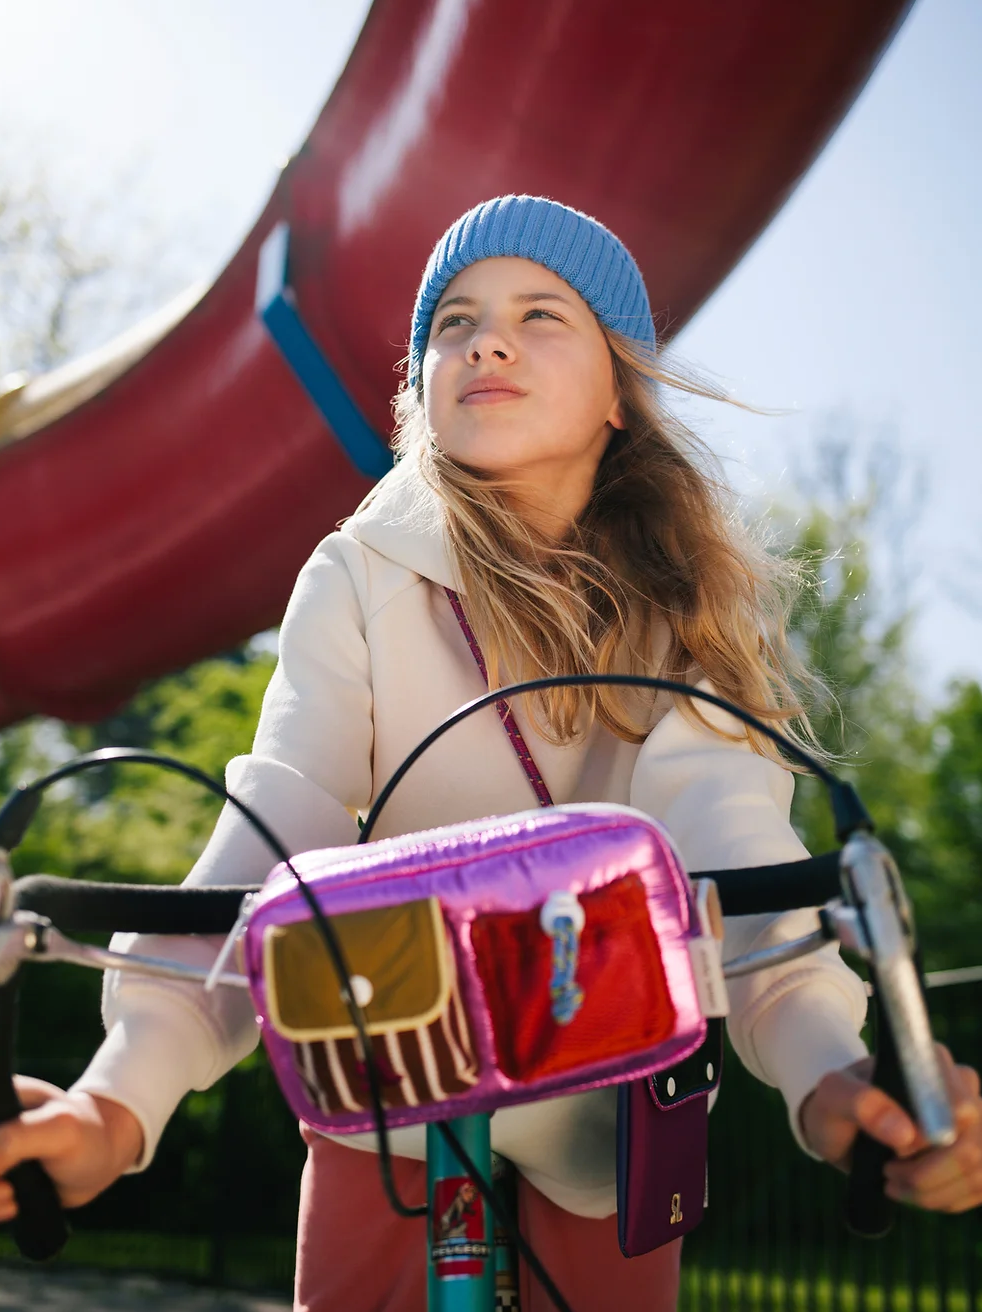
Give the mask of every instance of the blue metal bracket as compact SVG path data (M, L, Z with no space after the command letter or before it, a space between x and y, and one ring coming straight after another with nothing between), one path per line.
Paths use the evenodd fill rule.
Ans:
M288 281L289 223L282 221L273 227L261 246L258 262L255 305L256 312L296 377L358 471L369 478L379 479L392 467L393 457L385 443L362 415L300 317L294 292Z

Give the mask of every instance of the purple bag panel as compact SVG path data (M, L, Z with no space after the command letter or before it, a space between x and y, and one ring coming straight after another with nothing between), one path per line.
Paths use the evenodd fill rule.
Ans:
M624 1257L637 1257L685 1235L701 1221L708 1198L707 1150L709 1094L719 1083L722 1060L722 1021L709 1020L706 1041L684 1061L653 1076L621 1085L618 1091L617 1136L618 1241Z
M477 1070L473 1087L437 1103L387 1109L386 1120L392 1126L449 1118L634 1079L682 1060L700 1046L707 1030L697 998L687 943L695 931L691 888L669 839L659 825L638 811L608 804L562 806L466 823L349 848L309 853L295 859L296 867L328 915L431 897L439 899L455 958L460 994L472 1029ZM493 1028L470 937L474 917L493 912L525 912L542 905L552 890L594 893L629 873L640 879L675 1015L673 1033L656 1046L589 1063L581 1069L521 1082L508 1078L498 1064ZM246 967L264 1041L278 1080L295 1114L319 1131L340 1133L372 1129L372 1111L325 1112L315 1107L295 1068L292 1045L269 1025L262 965L262 941L266 926L310 919L294 878L278 867L258 896L244 935ZM609 1004L617 1007L616 987Z

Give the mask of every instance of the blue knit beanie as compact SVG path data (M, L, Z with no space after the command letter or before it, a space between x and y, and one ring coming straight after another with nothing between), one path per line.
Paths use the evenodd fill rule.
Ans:
M638 265L620 240L596 219L552 200L525 195L507 195L481 203L460 217L438 241L426 266L414 308L408 366L408 383L418 383L434 310L450 281L469 265L491 257L521 257L548 267L578 292L601 321L653 352L655 333L647 292Z

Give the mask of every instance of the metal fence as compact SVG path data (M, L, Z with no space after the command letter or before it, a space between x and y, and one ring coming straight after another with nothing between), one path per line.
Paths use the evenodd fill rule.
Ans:
M851 1312L856 1309L890 1312L982 1312L982 1212L946 1217L901 1207L893 1234L879 1241L858 1240L847 1232L841 1218L846 1178L801 1153L793 1144L783 1102L771 1091L762 1089L733 1059L724 1070L723 1090L710 1130L710 1209L703 1225L686 1242L683 1309L704 1312L772 1312ZM982 1067L982 983L965 983L930 989L929 998L935 1031L962 1062Z
M845 1181L836 1172L805 1157L792 1141L781 1097L753 1080L730 1053L720 1099L710 1123L710 1208L703 1225L686 1240L680 1312L978 1312L982 1312L982 1212L947 1218L902 1209L895 1232L884 1241L860 1241L847 1234L840 1217ZM191 1094L169 1126L152 1168L141 1176L123 1178L109 1193L75 1215L75 1233L62 1259L68 1263L178 1275L217 1284L287 1292L291 1286L298 1187L304 1152L297 1130L263 1061L257 1056L206 1094ZM961 1060L982 1068L982 984L973 981L932 989L929 995L935 1030ZM73 1078L77 1071L47 1060L21 1066L60 1083ZM12 1257L8 1240L1 1241L0 1258Z

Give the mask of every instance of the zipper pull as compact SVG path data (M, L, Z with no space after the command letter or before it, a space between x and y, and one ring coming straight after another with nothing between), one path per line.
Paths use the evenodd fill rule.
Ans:
M254 895L250 893L245 895L242 901L237 918L222 946L211 970L203 986L206 993L210 993L214 991L235 946L237 940L244 929L252 913L254 901Z
M566 1025L572 1021L583 1002L584 992L575 979L579 953L579 942L585 923L585 912L576 895L566 890L555 890L548 895L540 913L540 927L552 939L552 974L550 982L551 1013L557 1024Z

